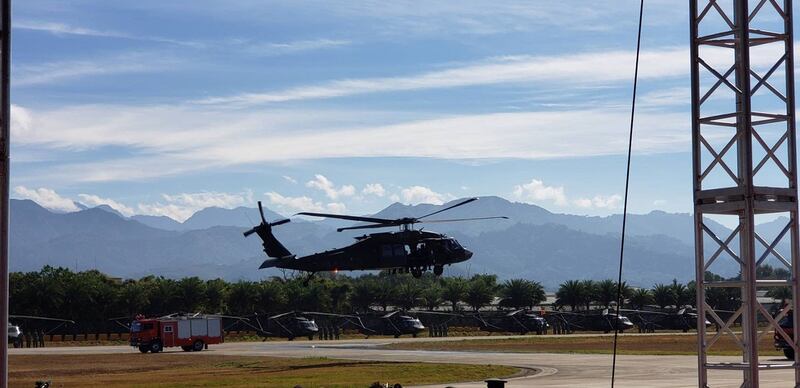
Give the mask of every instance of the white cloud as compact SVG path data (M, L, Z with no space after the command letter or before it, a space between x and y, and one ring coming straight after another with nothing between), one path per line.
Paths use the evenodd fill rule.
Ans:
M592 198L580 198L572 202L577 206L583 208L587 208L606 209L611 210L619 208L622 202L623 197L617 194L607 196L597 195Z
M524 184L515 186L513 192L513 196L518 199L528 202L550 201L560 206L564 206L569 203L565 194L563 186L546 186L542 180L532 179L531 182Z
M346 210L346 206L342 203L327 203L326 206L327 211L336 214L341 214L345 212Z
M292 197L288 196L284 196L276 192L267 192L265 194L271 203L282 210L292 212L300 212L304 211L311 212L320 212L325 211L333 213L342 213L346 210L346 206L344 204L336 202L326 204L316 201L309 197L305 196Z
M83 78L89 76L97 76L134 73L143 73L174 68L176 62L163 53L129 53L112 57L52 62L33 65L22 65L15 69L15 75L14 86L49 84Z
M343 197L353 196L355 193L355 187L351 185L344 185L338 188L334 184L334 183L324 176L320 174L316 174L314 179L306 183L306 186L323 191L327 197L333 200Z
M126 147L130 151L126 157L104 157L92 162L65 162L55 167L30 171L29 176L44 181L88 181L139 180L236 165L315 158L362 157L423 157L453 159L517 158L540 159L624 154L627 150L628 108L444 116L440 118L408 120L405 113L392 114L360 111L315 111L313 115L303 110L224 110L169 106L138 107L107 105L89 105L42 111L18 107L20 128L14 140L16 145L39 151L59 150L72 153L85 152L108 146ZM683 113L651 112L638 115L634 149L638 153L672 152L688 149L690 143L689 118Z
M402 199L403 203L414 204L425 203L429 204L440 205L444 203L449 197L448 195L438 193L427 187L421 186L412 186L401 189L400 196L396 199Z
M173 195L163 194L162 196L167 202L189 207L200 208L200 209L210 207L231 208L254 203L252 191L245 191L247 192L236 194L216 192L182 193Z
M125 216L129 217L135 214L134 209L112 199L107 198L103 198L96 195L86 194L79 194L80 202L90 207L94 207L102 205L106 205L119 212Z
M33 123L33 119L29 110L20 106L11 103L10 110L11 119L10 126L11 134L14 138L18 136L23 137L31 130Z
M196 101L201 104L222 104L245 105L264 104L313 99L322 99L374 93L449 88L498 84L535 82L540 83L555 84L560 87L571 86L600 85L630 81L635 55L634 51L606 50L602 51L546 56L510 56L490 58L481 62L411 75L378 78L346 79L336 80L314 85L301 86L280 90L257 93L244 93L230 96L212 97ZM689 69L685 64L689 51L682 47L659 47L641 53L640 78L645 80L681 77L688 75ZM724 61L724 53L711 52L705 58L710 61Z
M297 184L298 183L297 180L290 176L284 175L281 177L288 182L293 184Z
M658 107L682 105L688 106L691 104L690 93L690 88L686 87L677 87L652 91L641 96L638 102L642 107Z
M161 37L133 34L129 34L117 31L105 30L99 30L60 23L32 20L19 20L14 22L12 29L18 29L45 32L57 35L71 35L126 39L164 43L200 48L206 45L199 42L184 41Z
M20 198L33 200L41 206L53 210L65 212L71 212L80 210L76 204L71 199L61 196L52 189L46 188L30 189L23 186L16 186L14 189L15 194Z
M161 194L164 202L146 203L141 203L137 205L138 213L148 215L167 216L181 222L186 220L198 211L208 207L233 208L240 206L251 205L254 201L253 194L250 190L240 193L204 192L195 193Z
M379 197L383 197L385 195L386 191L384 187L379 183L370 183L372 184L367 184L362 191L362 194L367 195L374 195Z
M658 200L654 200L653 203L654 206L662 206L666 204L667 202L667 200L657 199Z
M346 46L352 43L346 40L322 39L306 40L279 43L263 43L257 44L247 43L246 52L257 55L268 56L275 56L293 54L302 52L336 48Z

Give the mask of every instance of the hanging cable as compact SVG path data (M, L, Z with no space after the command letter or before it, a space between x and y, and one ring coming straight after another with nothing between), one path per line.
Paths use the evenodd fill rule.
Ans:
M629 132L624 199L622 225L618 274L617 293L616 316L614 320L614 331L611 384L611 388L613 388L615 383L615 375L618 341L620 308L623 301L622 288L622 279L627 213L631 163L632 145L634 126L636 99L638 80L639 65L641 41L643 18L644 0L640 0L635 66L632 95Z

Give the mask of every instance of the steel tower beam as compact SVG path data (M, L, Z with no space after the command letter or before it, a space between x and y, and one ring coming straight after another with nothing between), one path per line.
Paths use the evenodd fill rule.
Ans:
M11 0L0 0L0 333L4 334L8 332L9 297L8 251L9 203L10 173L10 60L11 52L10 48L11 18ZM6 388L8 384L8 343L5 334L0 344L0 388Z
M11 0L0 0L0 333L4 334L8 333L9 296L8 247L10 168L10 58L11 52L10 48L11 18ZM0 345L0 388L8 387L8 342L4 335Z
M795 123L792 0L690 0L692 136L696 272L699 387L713 387L715 379L723 377L730 383L731 373L741 377L741 387L756 388L759 384L759 373L766 370L794 368L795 387L800 387L800 366L796 360L769 364L759 358L758 340L771 334L785 314L800 307L798 295L798 219ZM791 287L793 299L773 317L758 300L758 292L772 287ZM720 339L728 336L741 350L741 362L719 362L708 355ZM791 281L760 279L757 268L771 259L790 270ZM785 215L788 220L777 235L767 235L758 228L755 218L762 214ZM727 317L714 310L716 301L711 297L721 291L741 297L741 305ZM707 272L723 261L735 264L740 270L739 281L706 279ZM725 236L709 221L710 217L737 226ZM798 314L794 314L794 339L785 338L798 354ZM719 327L715 333L707 328L703 317ZM733 326L740 321L742 330L734 330Z

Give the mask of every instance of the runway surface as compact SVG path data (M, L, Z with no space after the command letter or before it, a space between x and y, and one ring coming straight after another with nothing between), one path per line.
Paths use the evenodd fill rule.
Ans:
M233 342L210 346L209 350L198 353L187 353L172 348L166 351L184 354L189 357L211 354L250 356L301 357L321 357L357 360L509 365L534 370L534 374L511 379L506 387L609 387L611 375L611 355L534 353L494 353L397 350L384 349L381 345L400 342L427 341L448 341L466 339L449 337L434 339L426 338L410 339L367 339L332 341L301 341ZM616 387L697 387L697 358L693 356L640 356L624 355L617 358ZM56 347L33 349L9 349L10 354L102 354L139 352L128 346L85 346L81 347ZM793 380L792 369L765 371L761 372L761 387L791 387ZM739 371L722 372L716 371L711 374L712 387L738 387ZM429 387L486 387L484 382L456 383ZM717 357L712 361L737 362L737 357ZM784 359L774 357L763 361L784 364L789 363ZM509 338L495 336L486 338Z

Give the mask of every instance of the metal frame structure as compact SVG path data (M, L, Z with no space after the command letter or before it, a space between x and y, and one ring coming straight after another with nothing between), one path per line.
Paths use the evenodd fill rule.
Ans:
M798 204L796 158L792 0L690 0L692 131L698 327L698 374L700 387L712 387L714 379L724 376L728 385L732 376L725 374L741 372L741 387L758 388L760 371L794 368L795 387L800 387L800 366L799 362L766 363L759 358L758 339L771 334L788 311L800 308L798 293ZM774 318L757 299L757 290L791 285L793 299ZM706 295L713 288L740 293L742 304L731 316L724 319L709 304ZM724 336L730 337L741 349L741 362L711 362L707 353ZM788 222L774 239L758 233L755 218L758 214L778 214L788 216ZM714 281L705 277L712 265L728 259L733 260L741 270L740 281ZM768 259L777 260L791 271L791 281L758 279L756 269ZM708 217L738 217L738 225L728 236L717 236ZM759 73L751 64L751 54L762 63L765 56L757 57L755 49L769 48L779 54L775 63ZM761 30L755 23L765 19L759 15L768 13L774 26L783 25L776 31ZM794 340L784 336L798 354L798 314L794 314ZM705 327L703 316L720 327L715 334ZM777 186L759 184L765 175L778 182ZM772 99L768 109L761 109L763 98ZM768 131L777 134L774 142L763 134ZM741 332L732 328L737 321L741 321ZM786 242L790 243L790 259L786 255ZM758 98L758 109L754 109L754 96Z
M0 0L0 332L4 336L0 344L0 388L8 387L8 343L5 338L8 328L9 300L8 246L10 169L10 102L11 10L11 0Z

